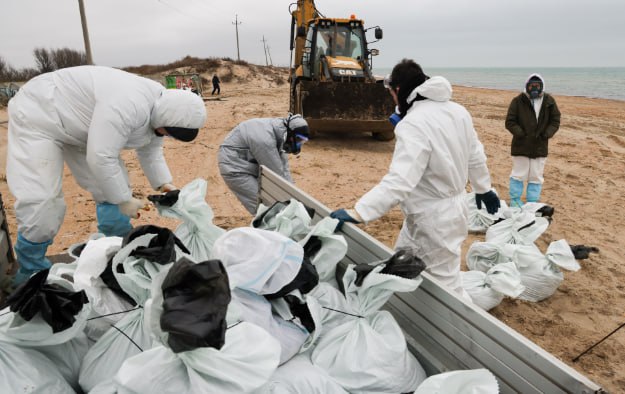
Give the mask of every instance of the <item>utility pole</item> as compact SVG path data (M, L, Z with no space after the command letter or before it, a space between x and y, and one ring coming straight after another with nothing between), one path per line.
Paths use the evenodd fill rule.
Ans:
M267 46L267 53L269 56L269 64L273 66L273 65L270 52L270 48L271 47Z
M232 22L232 24L234 24L236 29L236 33L237 49L237 57L238 61L240 61L239 42L238 29L238 25L239 25L243 22L239 22L238 20L238 16L239 15L235 14L235 22Z
M267 50L266 41L264 37L264 35L263 34L263 39L262 39L265 55L266 62L266 66L268 66L269 65L267 57Z
M92 57L88 30L87 25L84 5L82 0L78 0L80 12L82 26L84 42L86 55L86 60L88 65L93 65L93 61Z

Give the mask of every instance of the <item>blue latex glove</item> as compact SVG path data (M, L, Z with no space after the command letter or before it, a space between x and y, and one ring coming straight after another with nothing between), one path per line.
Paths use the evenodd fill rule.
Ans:
M500 206L500 200L495 192L492 190L482 194L476 194L476 200L477 208L481 210L482 202L484 202L486 209L489 214L495 214L499 210Z
M357 224L361 222L352 217L345 209L340 209L333 211L330 215L330 217L340 220L336 227L335 231L339 231L342 227L344 222L348 222L355 223Z

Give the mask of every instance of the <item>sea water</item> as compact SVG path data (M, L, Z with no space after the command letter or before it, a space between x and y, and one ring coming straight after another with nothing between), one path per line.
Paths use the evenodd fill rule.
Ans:
M578 96L621 100L625 100L625 67L577 68L544 67L520 68L433 68L425 68L425 73L431 76L438 75L444 76L454 85L495 89L521 91L527 78L533 73L539 73L545 80L545 91L549 93L559 95ZM391 68L375 68L373 72L377 75L385 75L391 72Z

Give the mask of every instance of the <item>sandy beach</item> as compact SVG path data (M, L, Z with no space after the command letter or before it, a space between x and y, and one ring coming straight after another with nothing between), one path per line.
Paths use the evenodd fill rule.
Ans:
M583 268L575 273L565 272L565 280L553 296L539 303L507 300L490 312L514 329L611 392L625 392L625 329L618 332L575 363L571 360L625 321L625 276L620 249L625 243L623 194L625 190L625 102L577 97L555 96L562 115L562 126L550 144L550 154L547 160L542 201L555 207L554 221L537 242L543 252L551 241L565 239L571 244L582 244L599 248L601 252L579 262ZM187 144L167 139L165 153L176 185L181 186L200 176L208 181L207 201L215 212L215 224L227 229L248 225L252 218L227 188L218 173L216 155L220 142L236 124L249 118L286 116L288 108L288 88L285 69L228 65L236 77L223 85L221 97L207 96L208 122L194 143ZM319 135L306 144L301 154L289 160L296 185L331 208L350 207L387 173L395 141L379 142L364 134L335 133ZM473 116L476 129L485 148L494 186L502 198L508 200L508 181L511 168L510 147L511 136L503 126L508 104L517 92L455 86L453 99L466 107ZM90 194L79 187L67 169L64 180L64 192L68 208L64 223L49 252L61 252L74 243L84 240L96 230L95 206ZM7 187L4 171L7 124L7 108L0 108L0 191L7 207L7 214L12 238L17 237L13 207L14 200ZM402 223L402 213L396 208L381 219L361 227L392 248ZM132 151L124 154L136 195L145 196L153 194ZM134 224L155 224L175 228L176 221L162 218L153 210L144 214ZM474 241L483 239L483 235L472 235L465 241L464 250Z

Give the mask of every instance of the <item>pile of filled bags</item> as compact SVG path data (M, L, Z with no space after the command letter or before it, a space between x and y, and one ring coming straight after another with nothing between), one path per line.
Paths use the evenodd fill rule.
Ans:
M505 296L535 302L541 301L553 295L564 278L562 270L575 271L581 269L574 253L576 246L570 246L565 239L552 242L548 245L546 253L541 252L535 242L550 225L554 210L551 206L541 203L526 203L520 208L507 207L502 200L502 206L496 214L488 214L484 208L476 209L474 198L468 193L467 202L469 210L470 231L485 233L485 242L473 242L467 252L466 263L469 271L462 272L463 287L476 305L486 310L492 309L500 303Z
M347 241L335 231L338 221L329 217L312 224L312 212L297 200L279 202L270 207L261 206L251 225L226 231L213 224L213 212L205 201L206 181L197 180L176 191L149 197L162 215L183 221L175 231L151 225L136 227L123 238L96 235L69 250L75 260L35 274L8 297L0 314L0 379L4 387L20 393L328 393L398 393L463 392L498 393L498 383L488 370L455 371L428 377L408 347L403 333L391 313L380 309L395 292L411 292L419 286L424 262L404 250L385 260L358 265L346 263Z

